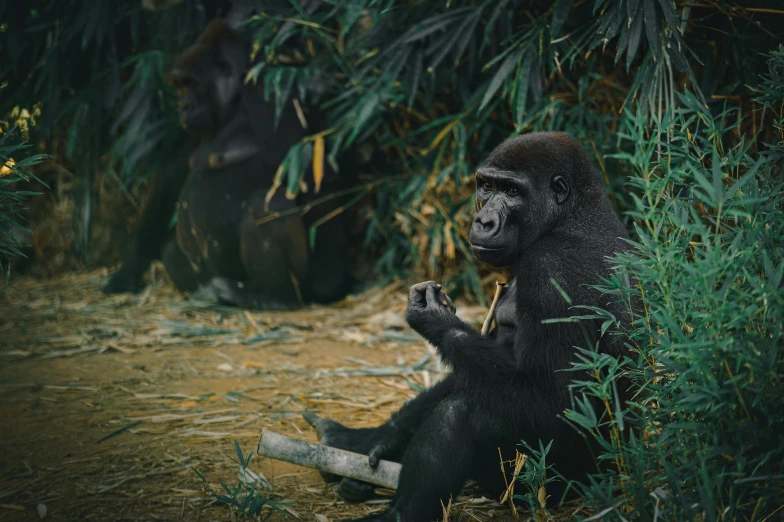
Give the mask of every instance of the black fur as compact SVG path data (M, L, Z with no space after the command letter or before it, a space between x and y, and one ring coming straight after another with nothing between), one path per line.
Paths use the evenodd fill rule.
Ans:
M110 282L105 291L135 290L151 259L160 253L165 216L171 216L171 198L176 193L178 215L175 238L163 250L163 262L176 287L204 299L214 299L243 307L267 309L294 308L307 301L328 302L344 297L350 287L350 276L347 251L346 214L340 214L318 227L314 249L308 247L308 227L343 204L345 197L338 197L313 206L304 216L295 209L341 190L346 185L325 161L324 183L316 194L312 170L306 173L307 192L289 200L284 185L267 201L274 177L289 148L310 134L318 132L320 122L295 98L286 100L279 122L275 124L275 101L264 101L258 87L243 82L249 63L249 42L220 19L213 21L195 43L178 58L171 72L180 93L180 114L184 127L202 138L190 159L187 175L165 173L156 184L138 229L138 246ZM144 249L146 239L158 246ZM151 225L158 220L158 229Z
M576 315L550 280L555 280L575 304L607 308L623 321L628 321L628 311L589 286L612 273L607 258L627 248L626 233L610 205L601 178L578 143L563 133L534 133L507 140L497 148L477 171L477 214L469 237L477 259L507 269L513 278L497 309L497 326L489 336L483 336L454 315L439 296L440 287L433 282L420 283L411 288L406 316L409 325L435 346L452 371L446 379L407 404L386 423L376 429L351 429L328 420L311 418L324 443L370 455L371 466L381 458L397 460L403 464L399 487L388 512L362 520L428 521L438 517L451 496L456 496L467 480L476 479L489 495L497 498L504 490L498 448L505 459L512 459L521 439L532 445L554 441L548 460L567 478L579 479L596 468L587 445L579 434L559 417L570 404L569 383L577 377L574 372L563 372L575 359L576 347L598 346L599 351L619 357L624 347L608 335L601 337L599 322L541 324L543 320ZM345 478L341 490L359 491Z
M139 292L143 287L143 278L152 261L162 259L164 247L174 234L169 228L180 192L189 174L188 162L198 144L198 140L191 136L187 135L182 137L180 146L167 163L166 167L154 176L148 198L134 230L130 246L124 255L122 264L119 270L113 274L103 290L106 293Z

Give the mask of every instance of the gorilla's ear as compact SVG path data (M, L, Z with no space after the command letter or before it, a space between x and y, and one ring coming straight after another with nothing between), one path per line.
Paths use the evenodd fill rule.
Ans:
M567 180L562 176L557 176L552 179L551 183L551 187L555 195L557 203L560 204L564 202L568 198L570 190L569 184Z

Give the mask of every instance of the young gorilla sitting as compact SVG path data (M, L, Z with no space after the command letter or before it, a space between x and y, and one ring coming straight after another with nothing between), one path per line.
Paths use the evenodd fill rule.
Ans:
M580 479L596 468L584 438L558 416L570 405L569 383L581 375L564 371L576 357L576 347L597 347L600 352L618 356L625 350L620 339L600 335L599 321L541 323L546 319L570 317L570 307L552 281L557 282L575 304L605 308L627 323L630 311L588 286L612 275L609 257L629 247L622 239L628 236L610 205L601 178L578 142L563 133L533 133L505 141L490 156L476 173L477 214L471 227L470 240L476 259L507 270L512 277L497 307L497 328L485 337L455 316L450 302L435 282L420 283L411 288L406 316L409 325L435 346L453 371L441 382L412 400L380 427L369 429L352 429L312 414L305 414L323 444L369 455L370 465L375 467L381 458L403 462L399 487L388 511L361 520L413 522L433 520L469 479L476 479L488 494L499 497L506 488L499 464L499 450L505 459L512 459L522 439L532 445L554 441L547 460L568 479ZM372 492L370 485L344 478L339 492L347 498L360 499Z

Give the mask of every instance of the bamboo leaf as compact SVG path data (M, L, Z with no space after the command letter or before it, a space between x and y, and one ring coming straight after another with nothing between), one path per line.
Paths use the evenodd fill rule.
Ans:
M523 53L522 49L517 52L509 55L499 68L488 86L478 110L480 113L501 86L507 77L514 69Z
M527 99L527 95L529 90L529 84L531 64L530 55L522 63L519 70L519 76L517 84L517 93L515 104L515 122L519 127L523 123Z
M472 19L470 26L465 29L463 37L458 42L454 55L454 66L456 66L459 61L463 56L469 44L475 40L474 35L477 26L481 19L482 9L479 9Z
M275 74L274 90L275 94L275 116L274 127L277 129L283 109L289 101L295 78L296 73L293 68L280 68Z
M353 126L353 130L346 143L346 146L350 145L354 141L358 134L362 131L364 126L373 115L380 101L378 93L372 92L361 100L357 113L357 117Z
M621 30L621 34L618 41L616 54L615 59L615 64L617 64L620 60L623 55L627 50L631 31L629 27L625 24L623 24Z
M478 21L482 11L481 6L474 15L466 16L462 23L449 35L445 38L440 50L434 57L429 66L430 70L435 70L459 41L458 48L463 50L470 40L473 29ZM454 57L457 63L462 52Z
M724 200L723 179L721 168L721 160L715 145L712 152L712 162L711 166L712 170L712 175L713 187L717 205L722 204Z
M653 0L644 0L643 9L646 33L650 49L653 55L654 61L658 62L661 54L661 41L658 22L656 14L656 8Z
M682 42L680 31L680 25L673 7L672 0L659 0L659 5L670 29L670 32L677 42Z
M416 95L418 92L420 76L423 68L423 52L420 48L414 52L413 63L409 68L408 76L410 80L408 86L408 97L407 104L409 107L413 107Z
M287 173L287 177L286 198L291 200L295 198L299 191L299 188L302 171L301 167L303 153L302 155L303 144L297 144L291 149L291 153L289 159Z
M629 42L627 51L626 62L627 70L631 68L631 65L635 57L641 40L643 25L643 16L642 11L638 11L635 17L629 32Z
M627 0L626 5L627 3L627 26L630 27L633 21L636 17L640 4L640 0Z
M424 27L423 29L416 31L412 30L403 38L401 43L407 44L421 40L432 34L445 28L453 21L451 16L447 19L428 25L420 24L420 27Z
M574 0L557 0L553 9L553 15L550 30L550 35L553 39L560 34L562 28L574 3Z
M457 124L461 121L459 115L458 117L449 122L438 134L428 148L423 151L423 154L427 154L436 148L446 136L453 128Z
M725 195L725 199L729 200L737 191L745 186L752 179L756 176L758 170L764 161L764 157L761 156L747 172L747 173L732 185Z
M479 52L481 53L485 48L487 44L492 38L496 36L495 27L497 21L501 15L501 14L505 12L506 7L510 0L501 0L495 2L495 8L491 14L485 25L483 40Z

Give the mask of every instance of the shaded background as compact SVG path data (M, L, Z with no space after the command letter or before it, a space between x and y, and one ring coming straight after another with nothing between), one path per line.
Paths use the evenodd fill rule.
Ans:
M634 152L634 140L625 139L624 126L641 123L651 131L684 96L715 113L732 106L750 131L762 131L760 142L774 141L775 130L750 98L766 67L764 54L778 45L784 19L778 2L674 2L667 0L610 0L541 2L456 0L451 2L335 1L255 2L260 11L244 27L255 39L253 54L257 61L247 77L267 93L285 94L295 89L321 103L331 132L325 137L328 157L362 142L374 145L374 161L360 177L367 186L356 223L364 251L374 254L356 269L367 279L399 275L412 269L424 276L446 277L449 291L465 291L482 303L480 278L467 246L467 224L472 211L472 170L504 137L535 130L565 130L582 141L603 173L615 207L621 214L631 205L624 178L634 172L622 155ZM157 2L153 12L135 0L113 2L37 0L29 2L3 2L0 8L0 107L5 132L16 122L34 150L52 156L34 172L47 186L31 185L45 194L28 201L22 213L34 233L25 238L35 275L51 275L78 268L117 263L145 199L150 177L161 167L184 136L177 121L175 93L166 78L173 56L192 42L212 17L229 12L231 1ZM282 186L296 193L306 160L283 168ZM307 142L293 149L291 154L308 155Z
M327 122L327 155L370 145L373 160L363 170L355 208L356 272L372 285L393 278L438 278L452 295L462 293L460 313L475 324L484 316L485 295L495 276L473 262L466 240L473 207L473 169L503 138L534 130L567 131L581 141L604 177L611 200L635 240L634 249L613 261L639 282L607 281L604 290L620 299L641 298L644 310L626 334L632 357L610 361L584 348L576 364L595 379L573 385L575 404L563 416L599 444L601 469L585 488L582 504L549 512L538 495L552 478L543 445L526 449L530 456L515 483L527 515L534 519L683 520L777 520L784 505L784 181L784 10L780 1L640 0L475 1L330 0L259 2L260 12L243 26L256 40L248 81L283 100L292 89L320 104ZM229 12L230 2L156 1L152 12L137 1L37 1L0 3L0 261L6 277L20 275L0 305L0 418L0 514L38 520L39 504L64 519L150 518L150 513L188 520L202 515L233 521L243 514L224 505L260 497L243 491L216 503L219 482L237 479L225 461L234 438L248 454L261 428L314 439L297 413L302 409L332 408L328 415L351 425L373 426L443 373L402 319L406 298L400 282L374 288L327 307L311 307L287 314L194 308L151 270L151 285L139 295L102 296L107 268L119 261L151 183L184 135L176 119L174 93L167 80L169 64L215 14ZM304 510L340 517L381 508L339 504L316 474L277 482L275 492ZM279 172L280 189L295 194L313 146L307 139L292 149ZM623 380L646 392L624 407L616 390ZM585 313L613 334L618 321L593 309ZM463 498L463 507L482 517L499 509L490 502L478 506ZM584 396L599 398L606 411L585 408ZM272 474L274 465L266 461L252 468ZM210 484L204 484L192 469L204 471Z

